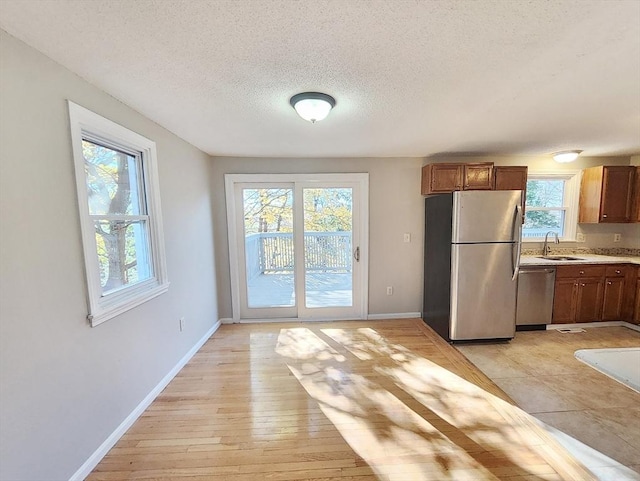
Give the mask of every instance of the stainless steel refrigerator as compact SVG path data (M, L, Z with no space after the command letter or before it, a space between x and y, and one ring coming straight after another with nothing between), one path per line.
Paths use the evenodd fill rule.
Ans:
M425 201L425 248L423 320L447 341L463 341L513 338L515 334L517 286L521 245L522 221L522 190L504 191L463 191L427 197Z

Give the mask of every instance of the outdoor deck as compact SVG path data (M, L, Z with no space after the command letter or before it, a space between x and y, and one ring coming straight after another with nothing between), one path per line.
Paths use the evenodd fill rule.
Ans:
M352 294L351 273L336 273L308 272L306 279L306 306L311 308L318 307L347 307L352 305ZM295 305L294 278L293 273L268 273L255 275L248 283L248 293L249 307L272 307L291 306Z

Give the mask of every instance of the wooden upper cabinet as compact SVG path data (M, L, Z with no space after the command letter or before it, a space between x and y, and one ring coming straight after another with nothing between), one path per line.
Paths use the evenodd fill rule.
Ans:
M514 166L510 167L502 166L496 166L494 169L495 182L494 180L495 190L521 190L526 191L528 168L527 166Z
M631 166L600 166L584 169L581 185L579 207L579 223L626 223L631 221L633 187L636 168Z
M494 186L494 174L493 172L494 166L492 162L485 163L463 164L463 190L493 190Z
M463 168L462 164L449 164L444 163L440 164L429 164L422 167L422 184L421 191L423 195L452 192L453 191L462 190L462 182Z
M631 222L640 223L640 166L635 166L635 179L633 193L632 197L631 216Z
M422 175L421 194L426 195L451 192L461 190L493 190L494 186L494 167L492 162L485 163L444 163L428 164L422 167Z

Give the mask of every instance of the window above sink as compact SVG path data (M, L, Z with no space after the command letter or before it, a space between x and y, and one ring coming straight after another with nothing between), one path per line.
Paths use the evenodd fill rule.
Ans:
M546 233L550 231L557 233L561 241L575 241L577 226L578 203L580 171L549 172L533 171L528 174L527 183L525 221L523 228L522 238L523 242L542 242Z

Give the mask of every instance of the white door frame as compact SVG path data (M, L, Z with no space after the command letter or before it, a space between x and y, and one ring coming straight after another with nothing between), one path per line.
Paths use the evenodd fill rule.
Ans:
M359 224L352 227L360 231L360 268L356 282L361 286L359 298L354 298L354 306L359 308L358 315L353 319L366 319L368 314L368 221L369 173L333 173L331 174L225 174L225 195L226 199L231 291L232 303L232 320L237 323L245 321L241 316L240 301L241 277L240 273L241 265L238 249L239 243L235 194L235 185L241 183L301 183L308 184L312 183L325 184L353 183L358 184L359 197L356 202L360 205ZM330 317L320 318L313 317L303 320L329 320L336 319ZM300 318L279 319L282 320L294 320ZM278 319L269 319L269 321L277 321ZM256 320L246 320L252 322Z

